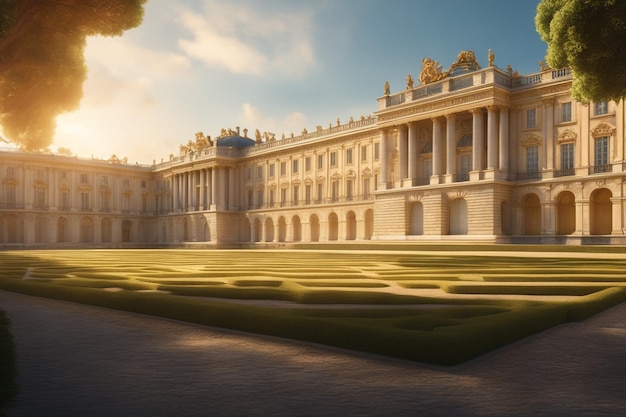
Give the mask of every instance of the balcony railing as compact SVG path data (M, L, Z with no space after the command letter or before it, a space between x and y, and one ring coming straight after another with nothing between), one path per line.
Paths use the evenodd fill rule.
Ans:
M600 173L611 172L611 165L609 164L604 164L602 165L590 166L589 169L589 174L595 174Z
M541 177L541 172L537 171L532 171L534 172L518 172L516 175L516 179L521 181L522 180L533 180L540 179Z
M571 176L575 175L575 169L573 168L565 168L563 169L562 169L554 171L554 177L558 177Z

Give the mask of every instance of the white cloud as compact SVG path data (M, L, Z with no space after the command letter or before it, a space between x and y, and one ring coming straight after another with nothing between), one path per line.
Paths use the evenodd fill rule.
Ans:
M262 114L259 110L249 103L244 103L242 107L242 112L238 118L238 122L243 126L247 126L250 132L248 136L253 136L255 129L259 129L260 132L271 132L275 134L277 139L282 137L283 132L287 138L292 133L299 135L306 126L307 120L306 116L299 112L293 112L285 116L280 121L273 118Z
M200 13L186 9L180 9L179 20L192 37L179 40L179 45L185 53L210 67L221 68L237 74L246 74L260 76L272 73L299 77L315 64L315 55L312 36L312 14L304 11L275 13L260 8L254 10L251 6L236 5L207 1L204 12Z

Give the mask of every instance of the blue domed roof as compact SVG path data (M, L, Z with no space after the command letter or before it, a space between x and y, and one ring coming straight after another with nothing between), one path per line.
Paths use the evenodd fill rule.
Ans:
M233 135L231 136L225 136L217 139L217 146L222 147L234 147L240 149L255 145L256 142L252 139L246 137L242 137L237 135Z

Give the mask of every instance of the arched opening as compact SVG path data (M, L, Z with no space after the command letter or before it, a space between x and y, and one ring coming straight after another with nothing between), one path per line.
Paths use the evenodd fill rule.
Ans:
M79 232L80 242L85 243L89 243L93 242L93 223L91 219L87 217L83 217L80 221L79 226Z
M328 240L330 241L334 241L338 240L338 217L334 212L329 214L328 219Z
M373 236L374 224L374 219L373 210L369 209L365 211L365 220L364 218L365 224L364 239L367 240L371 240L372 236Z
M535 193L531 193L524 196L522 200L523 229L523 235L541 235L541 207L539 198Z
M590 197L590 235L610 235L612 231L612 205L611 200L612 194L609 189L602 188L593 191Z
M122 235L121 233L122 238L121 241L125 243L131 242L131 230L132 222L129 220L124 220L122 223ZM188 222L184 221L183 226L185 235L186 235L186 229L187 223ZM185 240L186 240L186 236L185 236Z
M450 201L449 212L449 217L450 235L466 235L468 231L467 201L463 198L456 198Z
M292 220L293 236L293 240L294 242L298 242L302 240L302 231L301 222L299 216L293 216Z
M22 235L21 230L20 223L18 219L15 215L7 215L5 218L6 233L6 237L7 243L21 243L22 239Z
M104 218L101 222L101 241L107 243L112 241L112 224L110 219L108 218Z
M57 224L57 241L58 243L69 242L69 236L70 238L68 227L69 229L69 224L67 219L63 217L62 217L58 219Z
M317 215L313 214L310 218L310 240L313 242L318 242L320 237L320 226L319 219Z
M203 222L203 238L202 240L206 242L210 242L211 240L211 235L209 226L207 221L205 219Z
M264 228L265 226L265 242L273 242L274 240L274 226L272 218L268 217L265 221Z
M286 240L286 231L287 229L285 217L281 216L278 221L278 241L281 242L285 242Z
M346 240L355 240L356 238L356 228L357 230L356 216L354 212L353 211L349 211L346 215Z
M573 233L576 229L576 221L575 198L572 192L568 191L564 191L557 196L556 203L556 235L568 235Z
M48 239L48 221L43 217L37 217L35 223L35 243L46 243Z
M409 225L409 235L423 235L423 204L420 202L415 202L410 206Z
M261 242L262 240L262 224L260 219L259 218L255 218L254 223L254 228L253 232L254 238L254 242Z
M251 232L251 225L249 220L247 217L243 217L240 223L239 237L241 242L250 242L252 233Z

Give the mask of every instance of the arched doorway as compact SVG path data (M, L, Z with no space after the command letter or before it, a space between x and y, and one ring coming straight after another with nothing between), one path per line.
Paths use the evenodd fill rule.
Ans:
M274 225L273 221L271 217L267 217L265 221L264 228L265 226L265 237L264 241L267 242L273 242L274 240Z
M254 228L253 232L254 242L261 242L262 240L262 224L260 219L259 218L255 218L254 223Z
M346 215L346 240L355 240L356 238L356 228L357 230L356 216L354 212L353 211L349 211Z
M456 198L450 201L449 212L449 217L450 235L465 235L468 233L467 204L465 199L461 198Z
M107 243L112 241L112 224L110 219L108 218L104 218L101 222L101 241Z
M531 193L524 196L522 200L523 222L523 235L541 235L541 207L539 198L535 193Z
M121 241L125 243L131 242L131 232L132 222L129 220L124 220L122 223L122 239ZM184 239L186 242L187 238L187 221L185 220L183 224L184 230Z
M69 227L67 219L63 217L62 217L58 219L57 224L57 241L58 243L67 242L69 241L69 233L68 229Z
M89 243L93 242L93 223L91 219L87 217L83 217L80 221L79 226L79 230L80 242L85 243Z
M285 242L286 240L286 230L287 230L285 217L281 216L278 221L278 241L281 242Z
M573 193L569 191L563 191L557 196L556 203L556 235L568 235L574 233L576 229L576 219L575 198Z
M250 242L251 238L251 227L249 219L247 217L243 217L240 223L240 236L239 238L241 242Z
M611 201L612 193L606 187L593 191L590 197L590 235L610 235L612 231L612 205Z
M338 217L334 212L329 214L328 219L328 240L330 241L334 241L338 240Z
M293 236L293 240L294 242L298 242L302 240L302 231L301 222L299 216L293 216L292 220Z
M310 241L313 242L317 242L319 241L320 233L320 226L319 219L317 215L314 214L310 216Z
M415 202L410 205L409 228L409 235L423 235L423 204L420 202Z
M365 224L365 228L364 239L367 240L371 240L372 236L373 236L374 224L374 219L373 210L369 209L365 211L365 219L364 217Z

